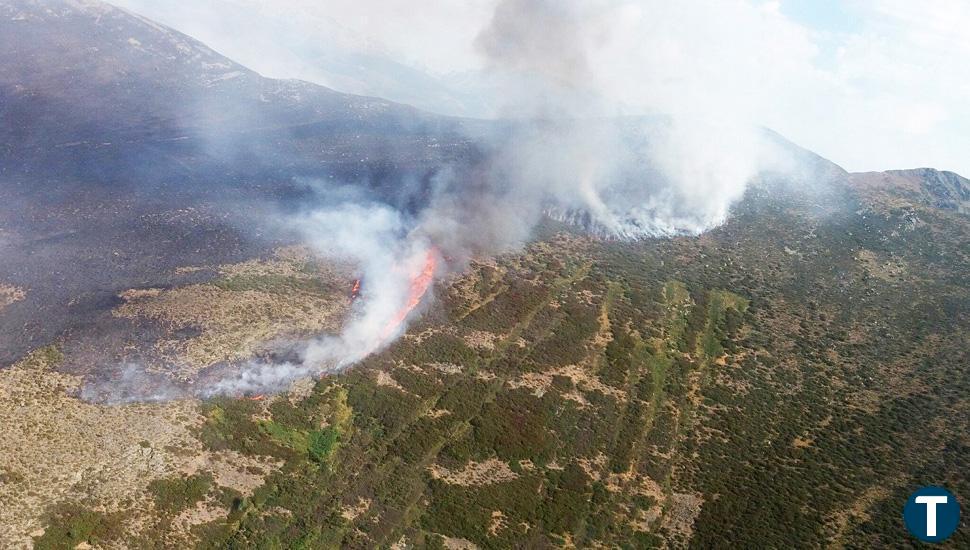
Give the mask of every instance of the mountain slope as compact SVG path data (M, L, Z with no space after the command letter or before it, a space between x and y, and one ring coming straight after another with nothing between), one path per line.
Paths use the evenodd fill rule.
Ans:
M248 326L287 317L295 328L299 307L263 307L254 297L285 293L303 300L347 300L305 291L329 283L294 255L218 268L197 257L188 267L217 272L206 284L175 282L170 288L131 288L112 307L114 319L71 334L0 374L0 399L31 399L30 415L14 406L0 407L10 440L0 438L0 452L14 457L71 456L43 470L40 461L5 460L11 507L0 519L3 540L74 547L78 544L140 546L154 542L177 547L350 547L475 545L481 548L595 546L743 547L896 546L909 542L898 511L913 488L936 483L962 496L968 494L968 362L970 221L966 215L906 198L906 189L843 188L839 207L820 209L812 194L751 192L726 225L701 236L626 242L601 241L552 224L524 251L474 262L465 274L437 286L438 303L397 344L343 373L296 387L287 395L103 408L64 393L96 378L58 374L92 360L92 348L130 358L136 345L176 352L177 366L228 343L246 342ZM101 386L111 390L132 382L121 372ZM225 317L241 317L245 305L246 325L234 327ZM952 539L953 548L967 545L965 529ZM61 438L29 437L35 429ZM90 439L111 441L105 451ZM107 338L106 328L126 337Z
M199 387L252 357L279 357L279 340L330 332L353 307L345 266L322 264L273 226L273 217L314 199L311 176L373 186L374 195L407 207L442 165L475 166L485 148L467 134L505 131L482 123L437 118L389 102L340 94L308 84L265 80L182 35L101 3L76 0L0 1L0 108L4 147L0 177L0 367L0 545L16 547L446 547L883 547L909 544L898 510L914 487L943 484L965 500L970 493L968 388L970 232L967 180L934 169L854 175L807 151L794 150L806 169L798 178L765 173L747 192L724 225L702 235L632 241L605 240L548 219L525 250L472 260L466 271L438 283L424 316L395 344L343 373L294 385L288 394L104 405L97 400L158 399L174 382ZM954 548L969 545L965 528L952 539Z
M928 167L909 170L896 170L881 172L853 174L851 179L854 184L867 188L878 189L891 193L895 192L903 194L907 199L924 204L954 211L965 214L970 212L970 180L952 172L940 171Z
M0 321L0 363L9 364L30 349L105 312L122 286L166 285L199 277L191 274L173 275L170 269L202 258L229 263L269 251L280 242L274 219L279 208L295 208L312 199L315 180L352 182L371 187L376 197L403 207L420 198L430 179L444 164L460 165L473 161L477 154L467 135L475 124L437 117L385 100L343 94L305 82L268 80L184 35L96 0L0 0L0 256L0 279L5 296L24 296L6 305Z
M350 93L383 97L436 113L469 116L481 111L482 98L466 92L462 93L446 79L400 62L387 47L346 28L318 10L291 4L283 11L276 2L255 2L251 0L212 0L205 2L176 2L163 5L146 0L124 0L116 4L169 25L199 39L220 51L232 51L235 59L267 76L286 76L298 78Z
M115 168L127 168L121 158L150 162L144 151L177 161L215 163L219 169L242 172L264 166L311 164L318 169L346 163L347 151L338 146L349 139L355 151L382 145L387 161L421 161L447 149L430 150L420 137L395 139L407 134L427 135L426 125L448 124L441 119L424 115L411 108L378 99L343 94L304 82L267 80L186 36L125 11L97 1L40 0L4 1L0 3L0 126L6 172L50 168L56 172L65 163L80 173L109 174L110 170L97 171L91 164L108 163ZM444 128L434 127L437 136L446 137Z

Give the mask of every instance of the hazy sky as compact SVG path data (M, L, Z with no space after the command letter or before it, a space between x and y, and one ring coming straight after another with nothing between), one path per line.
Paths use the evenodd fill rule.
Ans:
M622 112L677 112L763 124L853 171L930 166L970 174L970 2L963 0L677 0L556 0L559 5L584 26L580 39L588 57L590 88L619 105ZM258 0L115 0L117 4L177 28L210 44L222 53L269 76L302 78L339 88L341 81L314 69L321 50L360 51L389 58L429 74L457 92L488 94L473 85L484 64L476 37L488 25L498 0ZM259 35L285 37L286 48L255 47ZM365 91L392 90L380 82L367 82ZM471 113L487 116L484 106L471 106Z

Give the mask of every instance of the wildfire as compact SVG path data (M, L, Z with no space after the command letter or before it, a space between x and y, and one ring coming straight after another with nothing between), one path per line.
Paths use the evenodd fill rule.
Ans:
M351 300L355 300L355 299L359 298L360 294L361 284L361 280L357 278L354 282L351 292Z
M423 267L420 272L412 274L407 302L385 326L380 335L380 342L387 340L398 328L407 317L420 303L432 283L437 266L437 258L438 252L435 247L430 247L427 253Z

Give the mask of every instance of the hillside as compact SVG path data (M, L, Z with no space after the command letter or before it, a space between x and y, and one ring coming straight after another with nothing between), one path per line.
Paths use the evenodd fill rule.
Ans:
M25 296L8 306L0 320L0 365L7 365L73 327L110 321L110 307L123 287L160 286L201 279L198 273L171 274L174 267L203 260L229 263L269 253L285 239L274 226L273 217L314 200L314 181L347 181L369 186L380 199L406 207L422 196L430 180L444 164L464 166L480 156L467 134L476 132L476 123L436 117L386 100L349 95L302 82L269 80L226 58L187 36L96 0L0 1L0 250L0 281Z
M443 146L429 147L429 142L454 138L454 122L380 99L349 95L300 81L266 79L183 34L97 0L0 1L0 114L5 174L70 173L102 181L131 184L134 177L153 183L196 177L203 170L232 176L273 175L285 166L291 174L312 168L315 174L326 171L348 177L373 171L372 162L361 162L361 153L380 146L382 164L391 166L447 160L456 153Z
M60 451L60 437L32 439L28 433L72 433L72 462L38 471L32 462L6 461L5 479L35 487L40 501L14 497L21 518L5 520L11 542L30 534L39 543L145 543L258 546L476 545L480 547L617 544L707 547L723 545L895 545L904 536L897 509L912 487L942 482L961 495L967 492L967 285L969 223L965 215L906 199L907 190L846 190L844 207L820 213L805 197L749 196L732 222L702 237L626 243L604 242L552 227L523 253L476 261L465 275L439 286L435 307L391 349L340 375L294 388L290 394L257 400L238 398L125 407L126 428L111 434L113 454L97 453L86 441L106 436L86 418L118 410L70 397L79 380L49 371L83 354L71 337L58 345L67 352L42 351L0 375L6 398L31 404L25 409L6 407L4 454L13 458ZM198 286L127 294L115 311L122 318L157 319L158 344L195 354L226 338L246 339L246 332L223 323L221 306L255 294L246 280L263 280L259 293L293 293L300 279L287 265L303 260L286 253L274 262L228 268L204 300ZM263 322L278 322L280 300L275 307L253 306ZM166 437L144 436L138 426L149 420ZM275 279L252 279L254 273L278 274Z
M435 175L447 165L476 191L475 171L488 162L489 136L503 136L508 124L442 118L401 105L297 82L266 79L179 33L94 0L0 0L0 424L0 547L201 548L896 547L908 541L899 508L915 487L943 484L958 495L970 495L970 283L970 182L957 174L929 169L853 174L772 134L804 165L799 179L762 173L722 225L701 235L629 241L598 237L585 226L546 218L525 247L471 259L464 269L439 280L402 338L351 368L318 380L302 379L279 396L238 392L201 401L171 387L200 389L254 357L287 368L287 342L337 331L355 311L353 269L322 260L273 220L317 201L313 181L340 180L407 213L427 200ZM962 528L944 547L970 546L970 531Z

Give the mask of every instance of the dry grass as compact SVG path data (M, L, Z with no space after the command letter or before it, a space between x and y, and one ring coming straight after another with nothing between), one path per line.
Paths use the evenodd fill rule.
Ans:
M151 502L146 492L148 482L177 472L181 458L172 451L179 449L201 452L201 445L190 432L201 421L192 402L107 407L82 402L67 394L79 387L80 379L51 371L53 361L49 350L36 352L0 374L0 420L4 427L0 439L0 459L7 482L0 484L0 535L1 545L20 546L29 543L29 534L43 527L40 519L48 505L69 499L94 501L107 510L125 509L132 517L151 514Z
M367 512L370 508L373 502L372 500L359 497L357 503L354 505L348 505L341 508L341 516L348 521L353 521Z
M467 345L475 349L495 350L495 342L502 338L498 335L491 332L476 330L467 334L464 339Z
M520 388L531 389L533 394L537 397L541 397L552 387L554 376L561 376L569 378L576 388L584 392L590 392L597 391L622 401L627 397L625 392L602 383L590 370L577 365L570 365L539 373L527 373L508 382L508 386L513 389ZM588 404L586 400L579 392L570 392L563 395L565 398L573 400L582 405Z
M191 547L196 538L191 533L191 529L196 526L205 524L226 517L230 511L211 498L207 498L198 502L192 507L182 511L172 521L172 528L165 541L169 546Z
M479 547L469 540L461 538L449 537L443 537L443 544L446 549L451 550L477 550Z
M47 348L30 353L25 359L0 373L0 422L5 427L0 434L0 503L0 547L30 547L32 537L44 532L43 515L50 505L69 500L78 501L92 508L106 512L125 511L125 529L135 535L152 523L156 514L148 486L152 480L206 471L212 474L216 484L250 494L278 464L230 453L209 453L193 433L203 421L195 401L110 406L87 403L72 396L82 383L79 378L51 370L61 358L55 349ZM189 534L176 532L215 514L212 502L172 524L173 535L180 540Z
M692 536L694 523L699 515L704 501L700 494L686 493L674 493L666 500L664 513L661 524L664 529L685 541L689 541Z
M577 459L577 463L593 481L598 481L601 479L609 460L607 456L601 452L592 458L583 458Z
M832 548L842 548L846 547L845 535L852 526L870 520L871 516L869 510L881 501L886 499L892 494L892 490L903 480L894 478L889 484L871 487L862 492L849 506L831 515L827 520L826 529L831 532Z
M507 463L494 458L481 462L471 461L461 469L451 470L439 465L434 465L429 468L432 477L439 479L449 484L464 486L478 486L495 484L516 479L518 475L511 469Z
M2 311L5 307L10 305L25 298L26 294L24 290L17 287L0 283L0 311Z
M908 268L905 262L898 258L883 259L873 251L865 249L861 249L856 253L855 258L862 272L877 279L888 282L899 282L907 279Z
M496 510L491 513L491 519L488 531L491 536L497 536L500 531L508 527L508 523L502 511Z
M126 291L120 295L126 301L113 312L117 317L152 319L174 334L157 342L156 349L166 359L179 366L179 376L190 379L201 370L216 363L242 360L250 357L267 343L280 338L305 336L338 330L349 308L350 299L347 293L326 288L340 289L339 279L334 271L316 267L311 272L306 269L306 259L293 250L287 249L278 253L280 259L262 261L254 260L219 268L224 278L212 283L196 284L169 290L151 289ZM176 331L191 328L198 329L198 336L185 338L174 335Z
M212 474L214 481L218 486L234 489L244 496L251 496L254 490L262 485L266 475L282 466L282 462L245 455L230 450L216 452L202 451L190 457L182 458L178 468L179 472L187 476L191 476L201 473L208 472Z
M451 375L455 375L459 374L463 371L463 367L459 365L451 363L428 363L426 366L443 374Z
M391 387L405 393L410 393L394 379L392 375L385 371L381 370L377 370L375 373L375 382L378 386Z

